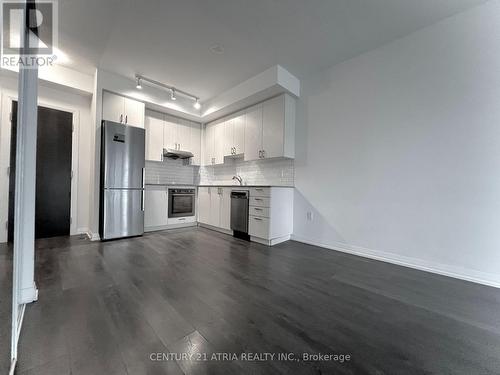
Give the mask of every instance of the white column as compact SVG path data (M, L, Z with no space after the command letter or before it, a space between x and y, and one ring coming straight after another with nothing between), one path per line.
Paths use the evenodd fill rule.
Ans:
M17 357L17 346L25 303L34 302L37 298L37 291L34 281L34 247L35 213L36 169L37 114L38 82L38 69L34 67L27 69L20 66L19 77L16 155L15 195L14 210L14 238L12 312L12 339L11 358L14 365ZM24 21L23 45L28 46L29 32Z

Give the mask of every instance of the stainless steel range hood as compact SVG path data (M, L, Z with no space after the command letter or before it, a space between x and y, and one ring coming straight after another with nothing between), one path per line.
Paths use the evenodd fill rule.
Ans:
M192 152L188 151L178 150L169 148L165 148L164 147L163 152L164 157L174 159L188 159L194 156Z

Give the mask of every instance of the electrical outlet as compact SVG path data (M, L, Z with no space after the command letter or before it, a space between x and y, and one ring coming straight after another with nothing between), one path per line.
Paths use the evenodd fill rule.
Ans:
M314 216L313 213L314 212L308 211L306 215L308 221L313 221Z

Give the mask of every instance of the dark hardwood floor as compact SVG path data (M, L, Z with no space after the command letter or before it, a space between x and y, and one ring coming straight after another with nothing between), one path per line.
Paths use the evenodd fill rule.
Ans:
M416 374L500 374L500 290L293 242L283 243L272 248L239 240L204 229L197 228L153 233L137 238L102 243L72 238L58 238L37 241L36 275L40 294L39 301L27 307L20 343L20 356L16 374L130 374ZM244 359L211 361L177 359L168 361L168 353L210 357L219 353L295 353L297 359L304 353L342 354L350 355L350 361L319 361L315 362L278 360L250 361ZM0 250L3 282L8 272L9 253L5 247ZM162 361L150 361L151 353L165 353ZM10 345L8 340L0 344L2 351ZM2 291L2 313L7 292Z

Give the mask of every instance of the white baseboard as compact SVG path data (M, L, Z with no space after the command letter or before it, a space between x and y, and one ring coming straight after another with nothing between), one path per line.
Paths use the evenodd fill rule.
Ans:
M190 227L197 226L197 222L190 222L186 223L183 223L171 224L160 226L145 227L144 230L145 233L172 229L176 229Z
M500 288L500 275L492 274L463 268L447 265L425 261L418 259L381 251L350 245L345 243L337 242L326 244L311 240L307 238L295 235L291 235L292 240L327 249L355 255L376 260L394 264L446 276L471 282L498 288Z
M221 228L206 224L198 222L198 226L201 227L219 232L225 234L233 236L233 232L234 231Z

